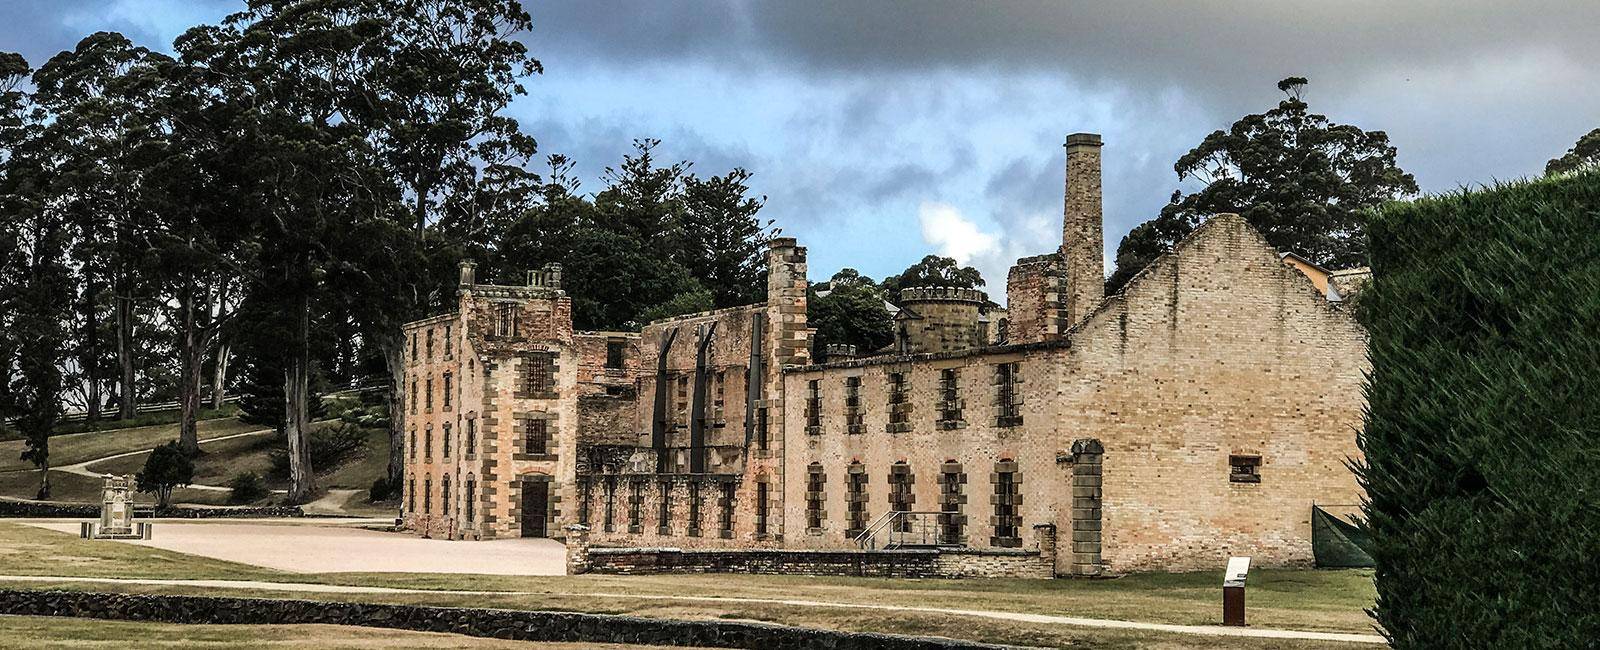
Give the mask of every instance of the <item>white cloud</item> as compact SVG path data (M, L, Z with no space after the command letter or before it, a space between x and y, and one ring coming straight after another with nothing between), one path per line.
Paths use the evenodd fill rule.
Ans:
M919 207L919 219L924 240L935 247L940 255L953 258L960 264L969 264L975 257L995 254L999 251L999 237L982 231L976 223L964 217L958 209L953 206L939 202L923 201Z

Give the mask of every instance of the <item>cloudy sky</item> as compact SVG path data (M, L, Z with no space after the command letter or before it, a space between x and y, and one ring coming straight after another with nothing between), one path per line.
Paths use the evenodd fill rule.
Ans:
M1534 174L1600 122L1600 2L1475 1L1419 2L1261 0L1208 3L938 0L798 2L652 0L525 2L537 25L526 40L547 69L512 110L545 152L575 156L588 190L598 189L600 170L626 154L633 137L660 137L664 156L692 161L704 175L747 167L756 191L769 197L764 213L810 248L814 280L848 265L874 277L894 273L928 253L948 254L982 269L996 295L1003 292L1005 270L1016 257L1047 252L1059 242L1064 136L1082 130L1105 136L1106 258L1129 227L1154 215L1178 184L1171 165L1207 133L1276 104L1281 77L1307 76L1306 101L1337 121L1388 131L1404 166L1429 193ZM20 51L36 65L94 30L119 30L141 44L165 50L188 25L215 21L241 5L229 0L0 0L0 49Z

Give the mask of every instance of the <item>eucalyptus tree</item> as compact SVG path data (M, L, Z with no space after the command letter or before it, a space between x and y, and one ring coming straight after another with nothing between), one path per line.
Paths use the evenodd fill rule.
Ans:
M1277 88L1286 95L1273 109L1241 118L1225 130L1214 131L1174 164L1179 180L1201 180L1205 187L1187 194L1177 190L1159 216L1134 229L1119 245L1115 270L1107 285L1113 291L1214 213L1238 212L1279 249L1296 252L1319 264L1341 267L1362 264L1365 259L1364 211L1391 200L1415 195L1419 190L1413 177L1397 165L1397 152L1385 132L1332 122L1326 115L1312 113L1301 95L1307 79L1295 76L1280 81Z
M63 409L65 353L74 285L72 270L66 260L71 242L71 228L59 211L50 209L48 179L43 158L46 148L38 134L44 114L22 89L30 67L20 55L0 52L0 179L0 254L0 267L6 277L0 284L0 314L4 314L8 343L0 349L5 365L0 371L6 410L17 415L15 428L25 436L22 457L40 470L39 499L50 499L50 440Z
M392 233L377 234L391 252L389 265L379 259L367 277L350 279L373 290L357 295L371 299L354 310L362 325L363 340L382 353L393 386L398 387L403 369L399 324L446 307L454 292L455 265L462 253L492 240L498 227L520 211L538 179L524 170L536 147L534 139L522 132L517 120L502 114L514 98L525 93L523 80L543 70L519 37L532 28L532 19L517 0L375 0L344 3L346 9L370 20L382 32L364 43L362 65L351 70L344 106L346 118L358 122L390 179L402 189L413 239L408 242ZM403 467L400 452L405 422L397 388L390 395L391 454L388 477L397 485Z
M151 214L144 199L146 174L164 140L155 99L161 85L159 70L169 59L112 32L99 32L82 39L75 48L52 57L32 76L38 108L49 116L43 135L48 166L52 167L49 209L61 211L75 229L71 255L83 282L77 305L79 317L79 351L75 365L87 386L85 400L90 419L99 417L101 373L100 321L107 291L112 305L116 352L120 371L118 391L119 419L134 417L137 399L138 305L147 288L141 281L139 236L149 229Z
M392 220L397 192L383 174L366 136L348 111L349 99L384 34L383 20L372 12L371 3L352 0L250 0L244 10L228 17L221 25L192 29L176 43L185 61L231 105L228 146L237 191L236 223L246 229L255 254L245 279L249 295L277 318L281 339L286 437L290 471L289 502L305 502L317 490L308 445L315 360L312 351L322 333L316 322L326 314L328 302L349 300L348 284L329 282L350 252L368 244L356 239L371 220Z

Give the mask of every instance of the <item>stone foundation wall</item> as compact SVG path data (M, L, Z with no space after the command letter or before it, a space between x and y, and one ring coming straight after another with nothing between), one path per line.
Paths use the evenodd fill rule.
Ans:
M723 549L641 548L590 548L586 557L588 572L611 574L726 573L936 579L967 578L1052 578L1054 570L1054 558L1044 558L1038 550L982 549L941 550L931 549L885 550Z
M304 513L299 506L234 507L201 508L176 506L160 510L137 508L135 512L141 516L152 516L162 518L191 519L227 518L266 518L303 517ZM100 506L96 504L47 503L16 501L0 499L0 517L35 518L84 518L97 519L100 515Z
M0 614L26 616L70 616L95 619L148 621L183 624L280 625L289 624L326 624L459 634L468 636L526 641L771 649L832 648L840 650L873 649L1002 648L998 646L938 638L811 629L760 623L710 620L692 621L581 613L372 604L302 600L44 591L0 590Z

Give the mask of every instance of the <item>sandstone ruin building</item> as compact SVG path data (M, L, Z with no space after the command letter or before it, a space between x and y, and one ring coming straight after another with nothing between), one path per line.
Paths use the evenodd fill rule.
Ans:
M990 323L981 291L916 287L901 294L893 348L856 357L841 347L823 364L812 363L806 317L806 250L789 237L771 241L766 302L655 321L638 333L574 331L558 265L534 272L518 286L477 284L471 264L462 266L458 312L407 324L405 527L424 535L457 539L560 535L563 524L586 524L595 544L620 546L850 548L896 533L937 545L1013 548L1031 544L1033 527L1053 524L1059 532L1056 575L1216 568L1230 555L1253 555L1258 566L1310 563L1312 504L1356 504L1360 491L1345 461L1357 455L1365 337L1329 286L1353 283L1282 256L1240 217L1219 214L1109 297L1103 291L1100 136L1078 133L1067 138L1063 245L1055 252L1019 260L1007 278L1008 311Z

